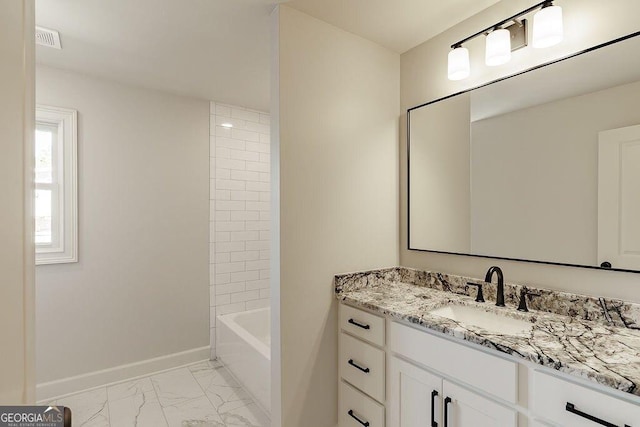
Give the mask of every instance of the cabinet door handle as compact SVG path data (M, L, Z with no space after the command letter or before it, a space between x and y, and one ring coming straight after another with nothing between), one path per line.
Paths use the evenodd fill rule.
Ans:
M349 410L348 413L349 417L350 416L363 426L368 427L370 426L370 423L368 421L364 421L359 418L359 417L355 415L353 410Z
M452 401L453 400L449 397L446 397L444 401L444 427L448 427L448 406Z
M616 425L598 418L589 414L583 412L575 408L575 405L567 401L566 406L566 411L574 414L589 420L600 425L608 427L619 427ZM625 427L631 427L629 426L625 424Z
M349 359L348 364L352 366L365 373L369 373L370 371L370 369L365 367L362 367L355 363L353 359Z
M368 330L370 329L370 326L366 324L363 324L359 323L353 319L352 318L348 320L348 323L363 329Z
M437 390L433 390L431 394L431 427L438 427L438 423L435 420L435 399L439 394Z

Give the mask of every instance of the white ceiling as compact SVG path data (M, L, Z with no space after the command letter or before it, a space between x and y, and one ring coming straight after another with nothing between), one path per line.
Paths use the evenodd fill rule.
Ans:
M377 43L399 53L403 53L499 1L500 0L292 0L289 5L308 14Z
M60 31L63 50L37 47L38 63L145 87L267 111L270 105L269 94L270 14L275 4L288 1L282 0L36 0L36 24ZM489 6L499 0L292 0L288 5L401 53Z

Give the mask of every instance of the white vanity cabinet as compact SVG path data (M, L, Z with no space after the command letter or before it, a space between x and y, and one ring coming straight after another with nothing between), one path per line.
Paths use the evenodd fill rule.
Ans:
M472 343L459 343L446 335L412 326L362 310L340 304L339 357L340 382L339 397L339 427L599 427L640 427L640 401L636 396L624 394L597 384L591 384L547 368L479 347L475 349Z

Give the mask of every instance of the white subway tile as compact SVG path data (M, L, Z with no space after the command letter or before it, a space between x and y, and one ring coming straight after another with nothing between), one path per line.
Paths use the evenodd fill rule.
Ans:
M260 259L270 259L270 250L266 249L268 250L261 250L260 253Z
M269 124L270 126L271 119L270 115L266 114L260 114L260 118L259 122L263 124Z
M215 242L216 252L237 252L245 250L245 246L244 242L240 241L228 242Z
M216 136L216 147L223 148L227 148L240 150L244 150L246 145L245 141L237 140L231 138Z
M261 270L259 275L260 279L266 279L270 278L270 270Z
M262 163L258 162L253 162L247 161L245 164L246 170L251 171L265 172L269 172L270 169L269 164Z
M237 200L256 201L260 201L261 195L262 194L258 192L248 191L232 191L230 197L231 195L231 200Z
M260 260L256 261L246 261L246 271L261 270L269 269L270 267L270 261L268 260Z
M231 273L230 280L232 283L237 282L241 282L252 281L260 279L260 272L258 271L246 271L244 272L239 272Z
M270 146L270 134L266 133L268 134L260 134L259 138L259 142L269 144Z
M231 232L231 241L234 242L240 241L244 242L247 241L260 240L260 236L258 231L238 231L234 232Z
M256 181L247 181L246 184L246 190L251 191L263 191L267 192L270 191L270 184L268 183ZM258 173L255 174L258 175Z
M230 262L232 261L231 256L232 254L241 253L245 253L243 252L232 252L234 253L227 252L223 252L221 253L214 253L214 259L216 263L221 263Z
M259 298L262 299L266 299L270 297L270 289L268 288L266 289L261 289L259 292Z
M228 211L216 211L215 214L215 221L229 221L230 219L230 212Z
M232 180L216 179L216 188L222 190L232 190L236 191L241 190L245 190L246 183L243 181Z
M221 168L225 168L233 170L246 170L246 162L241 160L218 158L216 161L216 166Z
M260 220L263 221L270 221L270 216L271 218L270 211L260 211Z
M219 127L224 124L229 124L233 125L233 129L246 129L246 121L239 118L229 117L230 116L215 115L215 123L217 127Z
M269 211L270 209L270 204L267 202L265 202L247 201L246 204L246 210L257 211Z
M215 138L217 138L213 135L211 135L209 141L209 156L211 157L215 157L215 151L216 147Z
M217 168L215 174L215 178L218 179L230 179L231 177L231 171L230 169L222 168ZM214 185L215 187L215 182Z
M248 231L253 230L264 231L268 231L270 228L270 222L266 221L247 221L245 225L245 229Z
M210 116L209 125L210 129L209 130L210 135L215 135L216 133L216 127L215 120L215 116Z
M228 211L237 210L244 210L245 208L245 203L247 202L241 201L217 201L216 206L217 210L230 210ZM263 203L261 202L250 202L253 203Z
M260 236L259 240L269 242L270 238L271 238L270 231L268 230L266 231L260 231Z
M259 181L264 182L270 182L270 174L267 172L261 172L259 177Z
M243 302L239 302L241 303L237 303L225 305L218 305L217 307L217 311L218 315L230 314L245 311L246 307L245 303Z
M270 192L260 192L259 199L261 201L266 202L270 202Z
M230 217L231 221L252 221L259 220L259 212L253 211L230 211Z
M258 290L254 290L252 291L248 291L236 293L231 294L231 301L232 303L249 301L250 300L255 300L260 298L260 291Z
M224 263L216 264L215 268L218 274L222 274L227 273L243 271L247 270L245 267L245 262L231 262L229 263ZM249 270L255 270L259 268L252 268ZM252 261L250 262L254 263L257 261Z
M245 141L251 141L258 142L259 140L259 134L256 132L252 132L240 129L233 128L231 131L232 138L237 139L239 139Z
M227 294L225 295L216 295L216 306L218 314L221 314L220 311L219 307L222 305L229 304L231 303L231 295Z
M216 231L221 232L244 231L246 230L245 222L241 221L216 221Z
M245 291L245 282L238 282L236 283L230 283L221 285L217 285L215 292L217 295L230 294L238 292L242 292ZM230 301L233 302L235 301Z
M260 157L258 152L245 151L237 150L230 150L230 158L234 159L258 162L260 161Z
M223 200L231 200L231 192L228 190L212 190L214 196L216 200L220 201Z
M258 251L247 251L243 252L237 252L231 253L231 262L246 261L252 261L259 260L260 258L260 252Z
M227 273L223 274L216 274L214 278L215 280L214 279L215 286L221 285L224 284L229 283L231 279L231 275L230 273Z
M270 126L268 125L247 121L246 124L245 129L249 131L257 132L260 134L269 134L270 132Z
M265 279L261 280L247 281L245 285L246 286L246 290L265 289L269 288L270 286L270 282L268 279Z
M248 301L246 303L246 310L252 310L261 308L265 308L270 306L270 300L268 299L260 299L256 300Z
M259 113L242 109L236 108L232 108L232 109L231 113L232 117L252 122L259 122Z
M231 172L231 179L237 180L250 181L259 181L260 177L260 176L259 172L252 171L238 170L234 170L232 171Z
M227 105L223 104L216 103L215 105L215 109L214 111L216 115L229 116L231 116L231 107Z
M246 250L264 250L269 249L269 241L247 241L246 244Z
M221 137L230 138L231 136L231 129L229 128L225 128L218 126L216 126L215 131L215 136L217 137Z
M231 157L231 150L230 148L222 147L217 147L215 153L215 157L218 159L230 159Z
M270 153L259 153L259 162L264 163L270 164Z
M262 143L258 142L246 142L246 151L250 151L260 153L268 153L270 152L270 148L269 144Z

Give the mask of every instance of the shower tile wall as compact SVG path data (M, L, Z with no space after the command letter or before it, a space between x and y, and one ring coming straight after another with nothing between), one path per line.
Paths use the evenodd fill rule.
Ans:
M262 112L211 102L210 147L210 307L212 356L215 357L215 321L216 315L238 312L269 306L270 174L270 116ZM229 123L234 126L230 129L220 125Z

